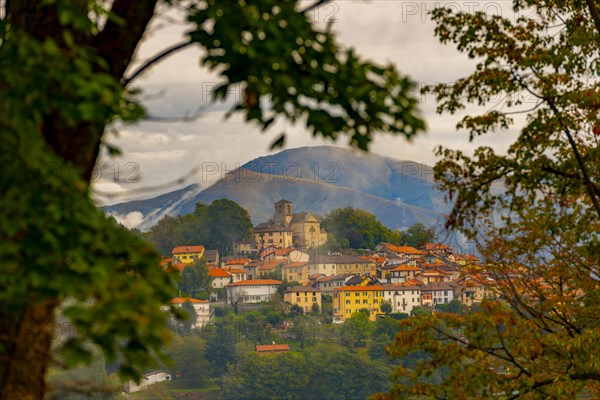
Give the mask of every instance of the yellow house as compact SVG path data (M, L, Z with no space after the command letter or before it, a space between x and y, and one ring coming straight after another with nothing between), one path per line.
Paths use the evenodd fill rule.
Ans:
M284 226L277 224L268 222L257 225L254 229L254 239L258 244L259 250L271 245L279 249L284 249L292 246L292 231Z
M178 246L172 249L172 256L180 261L184 264L190 264L202 258L204 254L204 248L201 244L197 246Z
M289 282L297 282L303 285L308 285L308 280L307 267L306 269L307 262L294 262L281 267L282 277L283 280Z
M314 304L316 304L319 308L319 312L321 309L322 299L322 295L320 290L313 287L307 286L295 286L287 289L284 293L284 301L285 301L293 305L296 304L301 307L305 314L310 313Z
M333 290L333 314L334 322L342 322L352 317L353 314L365 309L369 312L369 321L375 321L378 314L381 314L380 308L381 304L385 299L384 294L384 288L379 285L374 285L370 286L344 286Z

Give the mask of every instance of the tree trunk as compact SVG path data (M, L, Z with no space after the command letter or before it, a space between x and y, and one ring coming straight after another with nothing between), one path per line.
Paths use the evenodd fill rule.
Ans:
M0 372L2 381L0 389L0 399L5 400L19 399L24 400L43 399L46 389L46 383L44 378L48 364L51 360L51 344L54 337L54 331L55 311L59 302L53 299L38 303L31 300L25 306L22 312L11 314L12 318L4 318L0 330L3 340L6 344L4 354L7 360L3 360Z
M0 400L18 400L43 399L46 391L45 373L52 358L51 347L54 336L55 312L60 303L58 298L36 300L36 293L27 293L28 301L21 309L17 309L7 301L0 308ZM61 25L55 4L38 1L6 0L6 15L12 30L22 30L42 41L50 37L61 47L65 47L63 32L69 28L77 44L94 47L109 67L108 72L117 80L123 82L123 76L133 57L135 51L153 15L157 0L113 0L111 11L121 18L125 23L108 20L102 31L94 36L91 31L84 32ZM104 121L91 122L75 127L70 127L58 118L50 116L43 122L42 133L50 150L74 167L84 181L89 181L99 153L102 136L104 132ZM88 2L72 2L73 12L86 15ZM68 249L71 243L62 243L62 249Z

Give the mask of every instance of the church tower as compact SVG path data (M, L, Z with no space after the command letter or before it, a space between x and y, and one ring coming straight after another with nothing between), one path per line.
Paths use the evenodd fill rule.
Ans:
M275 214L274 217L274 222L287 228L290 228L293 214L292 209L292 203L284 199L274 203Z

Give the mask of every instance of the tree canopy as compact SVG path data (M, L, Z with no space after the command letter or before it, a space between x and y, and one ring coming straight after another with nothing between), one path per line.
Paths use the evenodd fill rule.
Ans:
M346 207L333 210L324 216L322 220L322 226L338 240L346 240L350 247L355 249L368 248L373 248L379 243L384 241L388 242L399 243L401 236L399 233L392 231L384 225L372 214L363 210L350 207Z
M434 9L432 16L437 25L436 34L443 43L452 43L477 62L474 73L453 83L431 87L437 97L440 111L453 113L472 103L487 105L500 98L501 102L480 115L466 115L457 126L470 132L473 142L478 136L514 127L514 115L527 114L526 121L506 154L499 154L490 147L478 147L471 156L457 150L438 148L438 154L443 158L435 167L436 178L454 204L446 227L459 230L478 243L484 262L478 272L493 280L487 284L503 301L483 301L480 306L469 314L439 313L401 321L402 328L390 352L400 358L415 350L424 351L430 358L418 367L402 366L397 369L394 386L387 396L391 398L486 398L497 397L533 399L593 397L600 393L600 333L597 316L600 311L600 235L599 178L600 174L599 118L600 82L600 19L596 1L513 1L515 18L478 12L463 12L444 7ZM424 383L423 379L442 365L447 373L444 380ZM524 104L523 94L533 103Z
M163 255L169 256L174 247L180 245L188 245L203 244L205 248L218 250L222 253L233 249L233 243L252 238L253 225L248 212L233 201L226 199L219 199L208 205L197 203L193 213L175 217L165 216L145 234L149 241L159 249Z
M417 248L422 245L429 242L435 242L436 236L432 229L428 228L421 223L416 223L404 231L395 230L391 230L381 222L372 214L363 210L351 207L338 208L331 211L323 217L322 222L323 226L331 236L328 240L328 246L335 250L339 249L348 248L360 249L367 248L373 249L379 242L388 242L401 245L409 245Z
M44 397L44 374L51 359L51 327L58 308L76 326L75 335L62 343L61 353L69 366L92 359L84 344L84 338L98 345L109 361L119 359L121 376L137 378L167 341L166 317L160 308L174 295L172 278L158 266L160 256L146 242L108 221L90 199L90 178L100 152L115 154L118 150L107 144L106 133L117 121L131 123L147 116L137 90L130 85L150 67L185 47L194 46L202 48L200 64L216 72L220 81L214 100L225 98L231 84L244 87L244 99L231 110L266 129L278 118L304 124L313 134L328 138L347 137L352 145L366 150L374 135L384 131L410 138L425 128L418 112L413 83L390 65L384 66L361 59L356 52L337 43L331 30L312 23L304 12L323 3L318 2L305 8L296 1L247 1L224 4L211 0L186 3L154 0L77 1L59 0L29 2L3 1L0 17L0 88L3 96L0 105L0 166L2 173L3 220L0 227L2 278L0 289L1 338L0 397L26 399ZM174 44L134 69L135 55L159 4L166 7L185 8L191 28L184 42ZM228 233L216 231L220 241Z

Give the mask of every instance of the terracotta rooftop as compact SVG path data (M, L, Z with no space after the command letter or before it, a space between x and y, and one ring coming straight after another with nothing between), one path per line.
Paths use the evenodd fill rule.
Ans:
M252 286L265 285L279 285L283 282L282 281L270 279L256 279L254 280L244 280L229 284L229 285L226 286L247 286L254 285Z
M269 345L256 345L255 347L255 351L259 353L280 352L286 352L290 349L288 344L271 344Z
M217 278L218 277L230 277L231 275L231 273L220 268L214 268L216 269L209 270L208 274L209 276Z
M195 303L209 303L209 301L207 300L202 300L191 298L184 298L178 297L170 300L170 303L177 304L182 304L186 302Z
M400 246L387 243L383 242L385 243L382 243L387 249L396 253L400 253L414 255L421 255L426 254L426 253L415 248L410 246Z
M202 253L204 250L204 246L200 245L196 246L177 246L172 250L172 254L193 253Z

